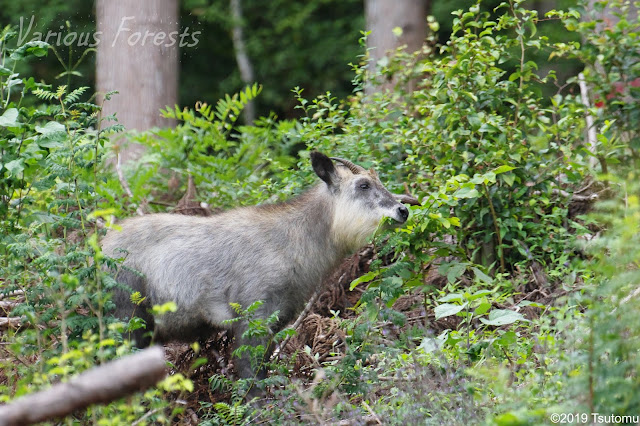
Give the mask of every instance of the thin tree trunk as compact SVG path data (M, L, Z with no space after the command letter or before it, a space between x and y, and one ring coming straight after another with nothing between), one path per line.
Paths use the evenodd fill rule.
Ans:
M243 29L244 23L242 11L241 0L230 0L230 8L233 21L232 38L235 55L243 83L247 86L254 83L254 77L253 68L245 46ZM246 124L251 124L255 119L255 105L253 101L249 101L244 108L244 116Z
M145 130L155 127L173 126L174 122L161 118L159 110L167 106L173 107L178 101L178 46L192 41L189 37L181 38L178 23L178 0L96 0L97 29L101 39L97 49L97 90L102 94L114 90L120 92L104 104L103 117L115 113L119 123L124 125L126 129ZM120 148L120 161L125 162L139 157L144 150L138 144ZM125 141L119 140L117 144L122 145Z

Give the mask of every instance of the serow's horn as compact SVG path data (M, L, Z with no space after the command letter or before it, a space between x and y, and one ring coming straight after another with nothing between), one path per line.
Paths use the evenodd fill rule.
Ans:
M345 166L354 174L360 174L366 171L363 167L359 166L348 160L337 157L331 157L332 160L337 161L344 165Z

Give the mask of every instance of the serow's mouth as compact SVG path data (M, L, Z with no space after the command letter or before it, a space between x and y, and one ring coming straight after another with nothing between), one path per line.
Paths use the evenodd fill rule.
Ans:
M392 218L396 223L402 224L406 222L409 216L409 209L403 204L412 205L421 205L418 199L410 195L406 194L394 194L396 198L401 203L396 209L395 214Z
M409 211L407 207L403 205L399 205L396 209L395 214L393 218L397 223L401 224L405 223L409 216Z

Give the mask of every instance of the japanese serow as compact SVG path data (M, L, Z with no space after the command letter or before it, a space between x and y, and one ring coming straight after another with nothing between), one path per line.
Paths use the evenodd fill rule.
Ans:
M400 202L404 196L391 194L381 183L375 172L340 158L330 158L318 152L311 152L311 164L321 182L303 194L286 202L233 209L210 217L157 214L127 219L121 225L121 231L110 230L103 242L104 253L115 258L124 258L123 267L117 273L118 282L147 298L139 307L130 302L130 291L117 290L114 296L117 317L124 318L134 315L144 319L156 342L178 341L192 341L209 337L216 331L225 328L231 329L235 337L235 347L247 344L267 344L267 340L242 338L248 324L241 321L227 322L237 316L229 303L238 303L244 308L259 300L264 302L257 311L258 318L265 318L278 310L278 322L270 331L277 332L295 318L322 282L343 259L365 244L378 227L383 217L388 217L399 223L405 223L410 211ZM264 376L265 371L253 371L248 359L242 358L235 362L239 377ZM151 305L176 302L177 310L154 319L148 311ZM149 345L141 331L133 336L139 346ZM267 348L267 357L273 348Z

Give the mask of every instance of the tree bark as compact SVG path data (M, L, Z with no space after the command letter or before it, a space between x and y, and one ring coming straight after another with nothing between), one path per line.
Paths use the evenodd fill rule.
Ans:
M243 29L244 23L241 2L241 0L230 0L230 8L233 21L232 38L236 59L242 80L245 86L249 86L255 82L252 64L246 50ZM254 101L249 101L246 105L243 112L246 124L251 124L255 119L255 106Z
M161 347L157 346L91 369L73 378L69 382L55 384L51 388L22 397L4 406L0 406L0 426L10 426L31 424L67 415L78 409L84 408L94 403L107 403L151 386L164 377L166 373L166 363L164 359L164 351Z
M619 8L610 4L608 4L598 13L596 18L601 19L601 21L596 23L596 32L599 33L610 27L615 26L620 21L619 17L614 14L617 12L621 12ZM626 17L627 21L632 22L636 20L638 15L638 9L631 1L626 12ZM585 5L589 11L596 10L595 3L599 0L588 0L587 4ZM583 17L588 19L588 14Z
M178 102L178 46L193 41L189 38L181 38L178 25L178 0L96 0L97 29L100 40L97 47L96 80L97 90L101 95L98 100L100 104L105 92L116 90L120 92L104 104L103 117L115 113L119 123L129 130L133 129L141 131L154 127L172 126L176 124L161 117L158 111L168 105L172 107ZM121 138L115 142L119 148L120 161L124 162L138 158L144 149L139 145L122 146L125 141Z
M427 27L426 18L429 4L427 0L365 0L365 15L367 31L372 31L367 40L367 46L370 50L370 67L377 67L381 61L400 46L407 45L407 52L415 52L421 48L427 33ZM387 81L380 87L367 86L367 92L390 89L395 85L395 81ZM399 36L393 33L395 28L399 28L403 31Z

